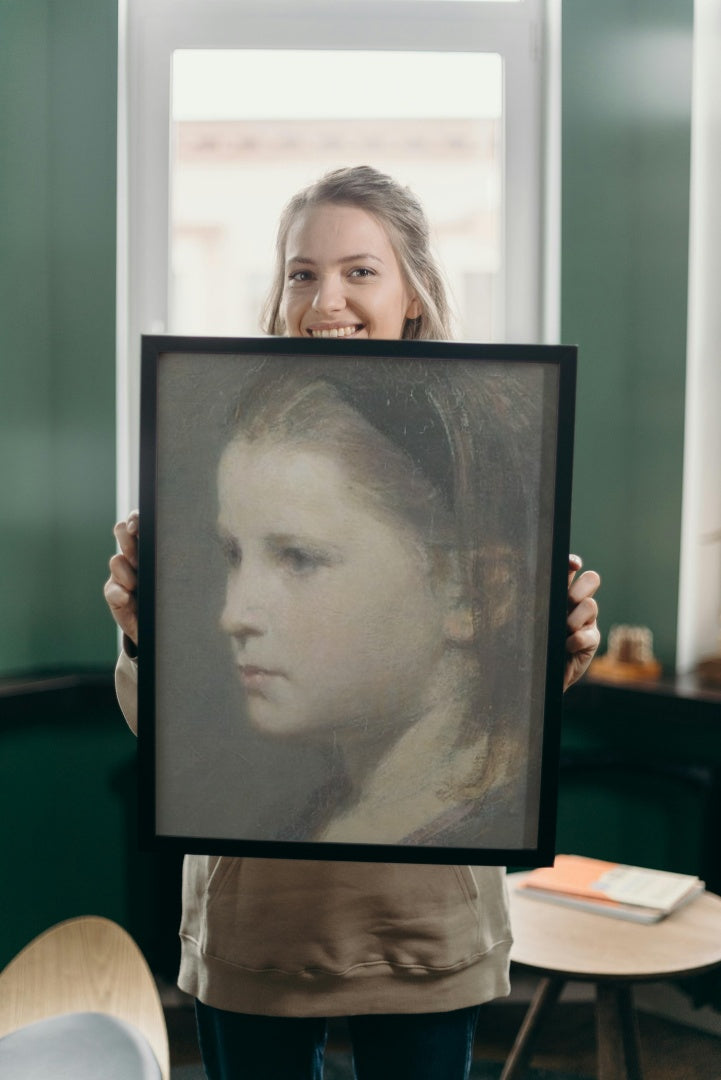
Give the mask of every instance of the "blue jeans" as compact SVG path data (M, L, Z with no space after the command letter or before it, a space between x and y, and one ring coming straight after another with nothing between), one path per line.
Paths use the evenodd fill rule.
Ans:
M258 1016L224 1011L195 1002L201 1055L208 1080L321 1080L328 1022L323 1018L293 1018ZM444 1013L352 1016L348 1020L352 1044L356 1080L467 1080L471 1065L474 1034L479 1010L478 1006Z

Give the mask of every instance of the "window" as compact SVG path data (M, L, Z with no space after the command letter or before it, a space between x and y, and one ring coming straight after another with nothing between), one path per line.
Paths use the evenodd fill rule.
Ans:
M280 209L297 189L329 169L364 160L409 183L425 203L458 315L458 337L480 340L554 340L557 326L555 273L547 271L558 251L554 228L544 230L544 180L554 158L543 153L549 130L547 57L551 51L554 0L364 0L306 0L300 5L282 0L126 0L120 6L118 349L118 502L121 513L136 501L139 343L142 332L256 335L259 311L268 286L274 231Z
M175 333L257 335L263 298L271 277L276 224L284 204L293 193L331 168L369 162L411 187L421 199L431 221L436 251L447 275L457 314L457 337L473 340L497 340L503 336L502 281L502 131L503 69L497 54L290 50L176 51L172 71L173 136L171 150L169 329ZM259 102L257 86L269 87Z

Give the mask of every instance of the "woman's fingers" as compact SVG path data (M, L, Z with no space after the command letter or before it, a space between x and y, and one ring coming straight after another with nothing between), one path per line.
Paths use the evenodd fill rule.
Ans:
M113 531L121 552L132 566L137 567L138 553L139 516L137 511L133 511L125 521L121 521L116 524Z
M570 589L576 573L581 570L583 563L581 557L574 554L569 554L568 577L568 588Z
M567 658L564 685L565 690L580 678L586 671L600 643L600 633L597 626L598 606L594 596L601 583L600 576L594 571L587 571L575 577L582 566L582 560L576 556L569 556L569 579L566 650Z
M104 585L104 596L115 621L121 630L137 645L138 637L137 607L135 593L130 591L120 584L112 575Z
M569 634L566 640L566 650L572 656L576 654L590 654L589 658L589 662L598 647L600 643L600 632L595 622L589 625L585 625L580 629Z
M569 571L569 588L568 592L569 604L569 611L587 598L593 597L600 586L601 580L597 572L590 570L584 572L574 580L572 575Z
M592 594L584 595L581 599L572 602L567 615L567 632L571 634L585 626L594 625L598 616L598 605Z
M135 567L124 554L117 554L112 556L109 561L110 575L110 580L114 581L130 592L134 592L137 588L137 572Z
M109 561L110 575L104 586L104 596L115 621L122 631L137 645L138 637L137 606L136 594L137 584L139 516L137 511L133 511L125 521L117 522L113 531L121 552L113 555Z

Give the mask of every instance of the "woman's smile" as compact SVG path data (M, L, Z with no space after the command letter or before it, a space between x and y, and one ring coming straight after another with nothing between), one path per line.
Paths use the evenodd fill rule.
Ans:
M339 338L355 336L364 328L363 324L356 323L351 325L329 326L324 324L316 326L309 326L306 331L311 337L332 338Z

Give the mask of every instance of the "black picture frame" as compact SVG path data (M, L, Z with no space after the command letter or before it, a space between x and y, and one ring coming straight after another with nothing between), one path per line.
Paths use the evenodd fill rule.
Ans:
M567 595L576 369L576 347L331 339L144 336L142 341L139 578L139 700L140 839L143 849L226 855L389 862L546 866L554 855ZM366 514L387 529L404 527L429 574L415 590L404 587L404 562L393 563L396 539L363 542ZM326 434L314 401L298 413L299 388L312 385L341 404L326 409L333 424L348 425ZM374 488L396 468L409 468L402 510ZM355 449L355 431L369 428L377 453ZM408 527L412 493L426 524ZM322 487L327 465L341 487ZM280 653L286 645L294 655L289 669ZM250 582L257 594L234 598Z

